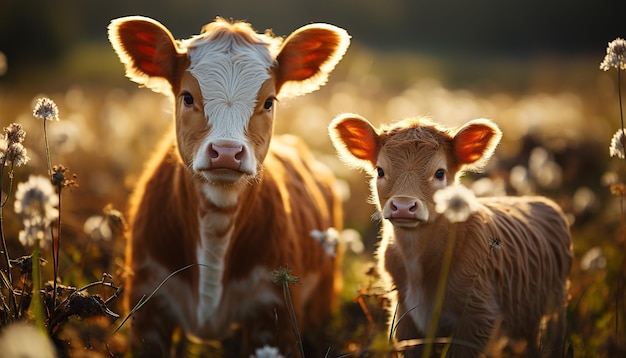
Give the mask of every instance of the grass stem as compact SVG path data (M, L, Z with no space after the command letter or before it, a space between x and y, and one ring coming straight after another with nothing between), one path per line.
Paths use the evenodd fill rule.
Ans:
M46 335L45 318L43 308L41 293L41 282L40 259L40 244L38 239L35 243L32 258L32 279L33 283L32 296L32 311L36 327Z
M426 344L423 357L430 357L433 348L433 344L437 330L445 296L445 291L447 284L456 238L457 224L453 224L449 233L442 264L442 268L440 272L439 281L435 301L435 306L426 338Z

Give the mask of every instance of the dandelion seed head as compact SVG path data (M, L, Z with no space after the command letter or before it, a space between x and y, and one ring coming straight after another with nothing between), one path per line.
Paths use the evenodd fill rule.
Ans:
M473 192L469 189L461 185L453 185L437 191L434 195L435 207L435 211L441 214L444 214L449 221L453 223L466 221L470 215L478 210L478 202Z
M606 51L606 55L600 65L600 69L604 71L608 71L612 67L617 69L626 70L626 41L621 38L617 38L608 44Z
M30 225L25 225L25 229L20 231L18 238L20 243L25 247L33 247L37 242L41 248L45 248L47 244L46 238L46 234L42 225L32 225L28 224Z
M257 348L254 355L250 355L250 358L283 358L278 349L279 348L268 346L270 345L266 345L261 348Z
M609 148L610 156L612 157L616 156L623 159L625 156L624 149L625 133L624 135L625 129L619 129L613 136Z
M44 97L38 99L35 105L34 111L33 112L33 116L40 119L54 121L59 121L58 108L55 102L48 98Z
M16 123L13 123L3 129L5 133L4 138L8 145L15 143L21 143L24 141L26 133L23 129L21 125Z
M25 357L52 358L57 356L56 351L50 339L33 325L25 322L15 322L5 327L0 337L0 351L3 357Z
M21 143L15 142L10 144L4 153L5 165L9 165L9 163L13 163L14 166L19 167L26 164L30 159L27 155L27 150Z
M272 282L277 285L288 284L300 284L300 279L296 276L291 275L291 270L287 268L282 267L272 272Z
M330 228L325 231L315 230L311 230L310 234L324 249L328 256L335 257L339 240L339 234L335 228Z
M361 235L357 230L351 229L346 229L341 232L340 238L341 236L341 241L345 243L348 250L356 254L361 254L365 250Z
M42 247L45 246L46 242L49 237L45 235L45 229L58 217L59 213L57 209L58 201L54 188L48 178L41 176L30 176L28 181L18 184L15 196L14 210L17 214L21 215L25 229L20 234L19 240L23 245L32 246L38 241Z
M112 232L111 228L108 223L107 218L101 215L95 215L88 218L85 222L83 228L84 232L92 238L92 239L97 240L110 241L112 237Z
M69 176L69 168L62 165L56 165L52 167L52 172L51 181L52 185L58 188L59 190L65 187L77 187L78 185L76 181L76 175L71 175L72 179L68 179L67 176Z
M580 264L581 269L585 271L592 270L601 270L605 268L607 263L606 257L604 255L603 251L601 247L596 246L591 249L585 253L581 259Z

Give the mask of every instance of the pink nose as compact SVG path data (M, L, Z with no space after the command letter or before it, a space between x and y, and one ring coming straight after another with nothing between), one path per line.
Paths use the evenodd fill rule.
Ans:
M417 205L416 201L404 202L398 202L392 199L391 206L392 211L391 216L393 218L402 218L415 219L415 213L417 209Z
M218 145L210 144L208 149L211 166L211 169L224 169L239 170L244 153L243 146L222 146Z

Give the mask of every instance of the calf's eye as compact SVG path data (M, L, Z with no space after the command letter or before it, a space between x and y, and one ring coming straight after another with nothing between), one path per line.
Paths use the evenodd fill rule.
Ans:
M435 178L439 180L443 180L445 177L445 171L442 169L438 169L435 173Z
M191 106L194 104L194 100L193 96L189 93L185 93L181 96L183 97L183 102L185 106Z
M264 109L269 110L273 107L274 99L274 98L269 97L264 103Z
M384 177L385 173L383 169L380 167L378 167L376 168L378 177L380 178Z

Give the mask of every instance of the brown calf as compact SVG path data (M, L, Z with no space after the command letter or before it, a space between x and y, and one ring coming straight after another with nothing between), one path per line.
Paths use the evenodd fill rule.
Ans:
M272 271L284 267L301 280L301 285L290 285L293 304L301 330L319 328L328 317L335 297L335 260L310 234L312 230L340 229L342 214L332 174L318 162L298 139L288 136L272 139L275 100L278 96L302 94L316 90L323 84L348 47L350 37L344 30L325 24L311 24L296 31L285 40L255 32L249 24L218 19L204 27L201 34L178 42L162 24L146 17L128 17L111 21L109 38L130 79L153 90L171 95L174 101L175 129L160 147L138 183L130 207L131 233L127 248L127 264L133 273L127 281L128 301L131 307L155 289L169 274L190 264L196 265L172 277L133 317L131 331L133 350L151 356L171 355L173 333L180 328L189 336L210 340L226 338L235 323L242 327L242 353L246 356L256 347L279 346L285 355L296 346L283 298L282 288L272 283Z
M455 357L498 354L500 338L522 343L514 346L533 357L539 354L538 338L542 319L551 314L561 315L552 356L559 356L564 332L564 311L567 300L567 278L573 257L569 230L565 216L556 204L543 197L510 197L474 199L475 207L467 220L454 224L436 208L435 193L457 183L464 171L479 171L492 154L502 134L492 121L473 120L456 130L444 128L424 119L408 119L391 126L376 129L364 118L350 113L334 119L330 126L330 134L336 148L346 162L371 173L373 196L383 222L382 239L378 253L379 264L397 290L397 325L392 326L398 340L419 339L425 338L434 315L436 296L446 246L454 238L451 260L440 317L436 330L437 337L453 337L450 354ZM416 349L410 353L419 356L421 351Z

